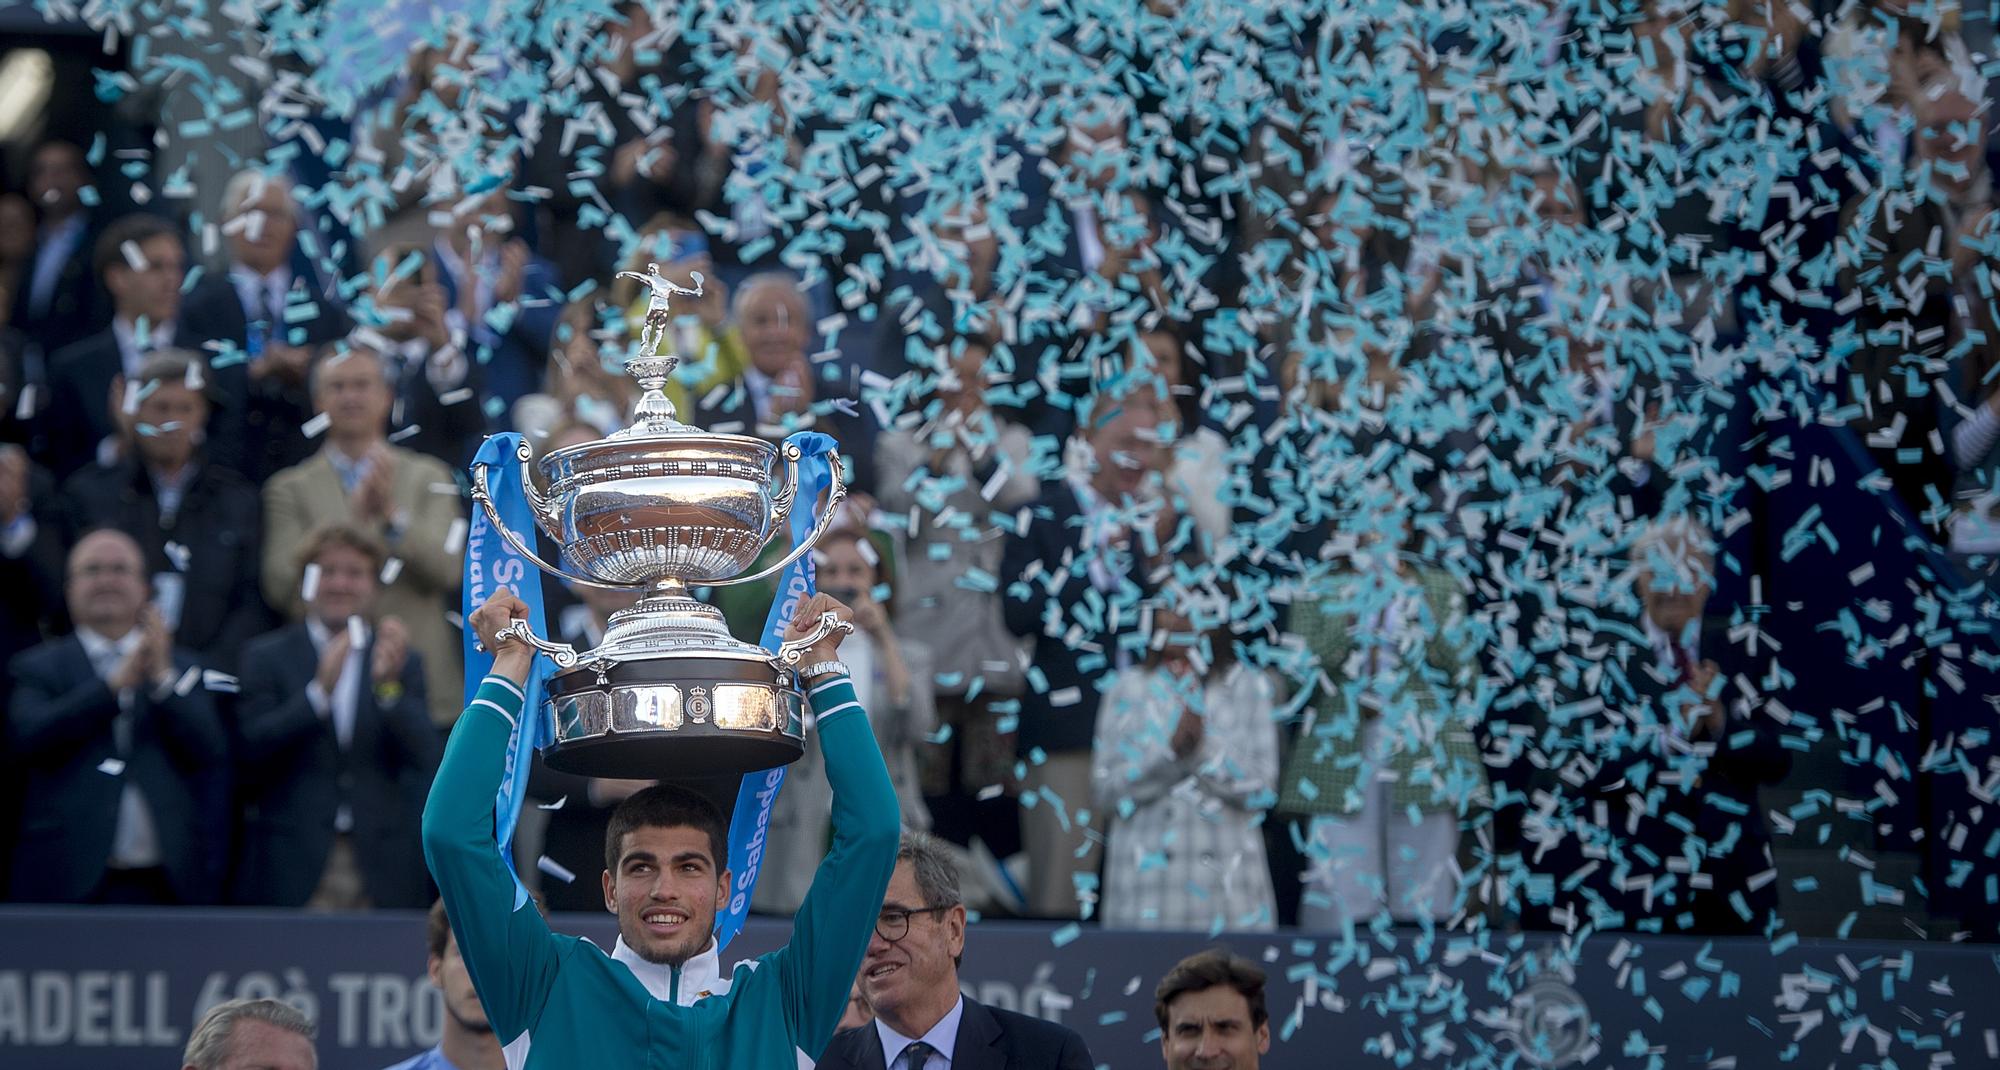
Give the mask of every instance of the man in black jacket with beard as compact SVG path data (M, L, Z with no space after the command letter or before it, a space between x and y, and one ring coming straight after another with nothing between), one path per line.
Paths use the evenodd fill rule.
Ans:
M194 651L210 667L231 672L244 643L267 628L271 618L257 587L260 502L256 490L237 473L210 462L202 445L210 409L204 366L192 353L169 351L149 359L140 369L132 413L115 415L125 425L123 458L114 466L85 466L66 482L62 496L66 540L70 545L88 529L114 527L134 537L145 551L151 587L178 645Z

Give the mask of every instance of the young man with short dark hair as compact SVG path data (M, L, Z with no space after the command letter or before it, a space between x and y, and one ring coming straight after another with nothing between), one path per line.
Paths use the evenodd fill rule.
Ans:
M1168 972L1156 989L1155 1013L1162 1032L1162 1053L1168 1070L1257 1070L1261 1055L1269 1052L1270 1034L1264 995L1265 974L1247 959L1216 947L1185 958Z
M512 728L524 712L522 689L534 651L520 640L496 635L527 608L503 587L468 622L494 657L492 670L457 723L423 817L423 846L471 977L512 1068L636 1065L705 1065L750 1070L794 1070L799 1052L817 1059L841 1017L895 861L899 810L883 761L844 667L835 660L838 632L807 649L805 686L834 792L834 843L783 947L722 977L713 964L716 909L733 892L720 815L671 789L647 789L621 805L611 824L610 872L603 879L607 903L619 916L620 940L610 955L583 938L554 935L530 902L517 903L517 890L495 839L495 802ZM823 593L808 600L794 616L793 637L826 611L848 619L847 608Z
M439 1044L387 1070L503 1070L506 1060L470 979L470 975L453 936L442 900L431 905L426 921L427 965L430 981L439 989L445 1014Z

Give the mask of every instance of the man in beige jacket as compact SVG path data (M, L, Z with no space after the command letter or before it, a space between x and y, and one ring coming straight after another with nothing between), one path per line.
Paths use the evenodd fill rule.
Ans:
M393 556L384 567L380 612L405 621L412 647L422 655L433 721L449 727L462 707L460 632L444 616L457 605L464 523L460 493L452 472L437 460L390 444L385 437L393 399L379 353L355 345L320 362L312 371L311 391L325 445L309 459L272 476L264 488L265 535L261 573L265 599L293 619L300 618L306 598L299 585L296 555L300 541L314 529L334 521L356 525L382 538Z

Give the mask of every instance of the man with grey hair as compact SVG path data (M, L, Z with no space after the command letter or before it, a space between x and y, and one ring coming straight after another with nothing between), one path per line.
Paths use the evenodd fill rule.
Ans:
M310 380L315 404L326 421L318 454L273 476L265 485L261 578L266 601L290 618L302 618L312 592L302 589L297 555L308 533L332 523L353 524L387 545L396 566L384 570L378 610L406 623L411 648L422 656L432 718L440 727L454 722L462 689L460 636L444 621L443 608L457 603L463 516L451 470L436 459L388 442L387 432L393 400L380 353L360 344L329 356L314 367Z
M333 271L304 255L297 241L300 212L291 183L282 175L248 169L233 176L224 192L222 232L230 257L226 270L206 273L183 300L180 331L183 344L200 351L241 356L216 362L215 385L223 400L218 417L229 425L219 437L230 449L214 458L256 482L309 456L315 445L300 429L313 415L306 380L311 365L327 344L349 332L350 322L333 285Z
M183 1070L317 1070L315 1047L316 1026L301 1012L287 1004L269 999L238 999L213 1007L195 1028L184 1050Z
M1723 621L1707 617L1716 560L1714 539L1699 521L1680 515L1655 521L1633 542L1631 575L1639 611L1628 634L1642 636L1646 646L1620 642L1607 662L1606 710L1600 723L1569 728L1578 749L1557 775L1577 786L1578 812L1560 828L1538 867L1545 872L1580 876L1573 889L1560 892L1552 921L1561 928L1634 929L1646 920L1661 919L1668 933L1752 935L1764 933L1777 907L1771 844L1757 790L1784 777L1791 764L1774 719L1764 710L1755 682L1766 677L1768 652L1732 643Z
M810 356L816 332L807 295L796 276L782 270L753 274L734 291L730 317L751 362L737 379L698 399L692 423L709 431L742 433L777 441L796 430L811 429L832 435L851 459L849 490L872 490L875 424L852 398L856 391L846 379L830 385L825 378L826 365L816 364Z
M958 970L963 956L967 919L956 866L948 847L925 833L907 833L899 849L896 865L862 965L860 991L876 1017L872 1023L835 1035L816 1066L821 1070L951 1070L1003 1065L1010 1070L1088 1070L1095 1064L1082 1037L1068 1027L979 1003L961 994Z

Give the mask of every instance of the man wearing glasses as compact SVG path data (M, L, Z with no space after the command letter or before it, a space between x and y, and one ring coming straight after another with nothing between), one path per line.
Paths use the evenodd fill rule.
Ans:
M960 993L958 971L964 948L967 917L954 864L937 840L914 832L903 840L861 972L861 992L876 1015L874 1023L836 1034L817 1064L821 1070L1090 1070L1095 1064L1081 1036L1064 1026L978 1003Z

